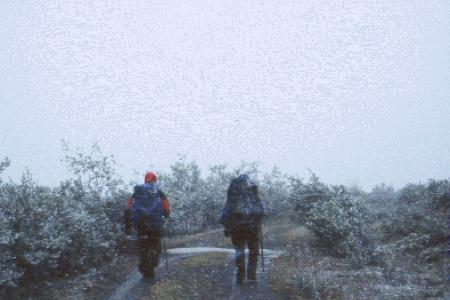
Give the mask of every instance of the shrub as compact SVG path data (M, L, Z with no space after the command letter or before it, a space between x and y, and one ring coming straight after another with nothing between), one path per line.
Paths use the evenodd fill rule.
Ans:
M428 184L409 184L399 191L397 208L389 228L392 238L396 239L406 237L410 240L417 240L417 242L409 242L411 246L405 247L413 251L418 250L433 245L445 242L447 230L447 218L449 213L450 199L450 182L447 180L429 180Z
M291 178L291 192L290 201L296 214L297 221L303 224L317 236L320 243L324 245L333 255L344 256L350 255L359 266L365 259L369 245L368 240L363 231L363 222L366 216L364 208L361 204L361 200L349 192L342 186L328 186L320 182L318 177L312 174L309 183L305 184L299 179Z
M62 182L58 188L49 188L36 185L29 171L24 173L19 184L13 182L5 183L0 180L0 286L6 289L29 280L39 280L51 276L82 271L112 258L116 249L116 242L121 236L118 226L118 220L121 216L124 201L120 178L115 173L113 160L101 154L97 146L90 155L66 153L66 161L76 177ZM0 174L9 164L9 160L3 160L0 164Z

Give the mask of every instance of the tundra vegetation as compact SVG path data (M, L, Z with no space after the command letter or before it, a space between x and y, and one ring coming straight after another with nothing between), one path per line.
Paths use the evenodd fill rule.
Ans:
M231 169L224 165L211 166L205 176L196 163L181 157L166 173L158 173L160 183L170 199L173 213L168 226L169 235L184 235L219 228L218 219L226 198L226 192L230 179L240 173L245 172L257 179L268 217L265 230L277 247L287 253L273 261L274 277L270 284L288 297L301 297L313 299L350 299L356 297L379 299L402 298L406 299L427 298L446 299L449 295L447 284L447 239L450 198L450 183L448 179L439 180L431 179L425 183L409 184L398 190L384 184L377 185L369 193L355 187L324 184L313 172L308 180L285 174L275 167L270 173L260 173L257 163L243 163L237 168ZM117 164L113 157L103 154L99 146L94 145L87 151L74 151L64 146L64 162L72 175L55 187L37 185L31 173L26 170L19 183L5 179L2 173L12 164L7 157L0 162L0 283L0 296L13 295L31 285L49 281L53 279L81 274L110 262L116 257L123 254L124 235L122 217L125 202L134 182L125 184L117 172Z

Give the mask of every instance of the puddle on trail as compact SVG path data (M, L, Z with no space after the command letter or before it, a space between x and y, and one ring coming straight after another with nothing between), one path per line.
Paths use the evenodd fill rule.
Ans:
M228 248L205 247L193 247L191 248L175 248L169 249L168 248L167 253L173 255L199 254L206 253L223 253L234 254L236 250ZM267 249L263 249L264 255L264 257L276 257L281 255L282 251L273 250ZM248 249L247 248L246 253L248 253Z

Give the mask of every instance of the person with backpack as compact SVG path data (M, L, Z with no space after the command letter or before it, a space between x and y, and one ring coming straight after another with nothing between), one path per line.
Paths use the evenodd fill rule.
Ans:
M161 244L163 221L169 217L170 213L170 208L169 201L165 194L158 186L156 175L152 172L146 172L144 179L144 184L135 186L133 193L128 200L125 212L125 230L128 235L131 231L132 226L136 229L138 237L138 244L140 256L139 270L142 274L144 278L152 279L155 275L155 269L159 264L159 259L161 252Z
M250 180L249 175L243 174L231 180L227 193L227 200L221 216L221 222L224 226L224 233L225 237L231 236L231 240L235 249L236 284L243 284L246 274L247 280L256 281L256 272L259 247L259 235L261 228L261 224L264 214L264 208L261 200L258 194L258 188L256 184ZM249 252L247 270L245 266L245 249L248 245Z

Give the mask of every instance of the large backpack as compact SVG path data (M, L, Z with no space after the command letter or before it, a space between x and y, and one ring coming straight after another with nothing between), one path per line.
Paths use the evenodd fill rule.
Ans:
M161 202L160 194L160 190L155 182L135 186L133 195L131 196L134 198L134 202L131 208L131 221L138 230L149 230L158 229L161 227L163 220L163 210Z
M252 186L247 175L241 175L231 181L227 194L227 202L222 215L222 223L226 223L235 225L240 224L252 224L263 216L264 212L261 200L255 195L251 189Z

